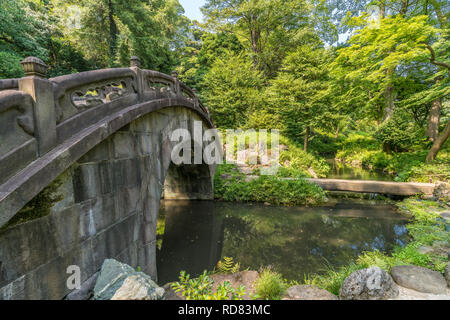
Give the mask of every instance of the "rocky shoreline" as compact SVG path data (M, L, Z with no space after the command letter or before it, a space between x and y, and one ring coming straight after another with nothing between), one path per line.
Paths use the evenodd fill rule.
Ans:
M338 296L318 287L310 285L295 285L288 288L283 295L282 300L450 300L450 262L446 268L444 274L422 267L405 265L393 267L390 273L378 267L372 267L355 271L348 276L344 281ZM88 280L83 288L68 295L65 299L72 300L186 300L182 294L173 290L170 282L161 288L147 275L113 259L107 259L98 275ZM214 281L213 291L220 285L227 281L235 288L243 285L247 289L243 300L250 300L256 295L255 284L259 277L258 271L242 271L231 274L214 274L209 277Z

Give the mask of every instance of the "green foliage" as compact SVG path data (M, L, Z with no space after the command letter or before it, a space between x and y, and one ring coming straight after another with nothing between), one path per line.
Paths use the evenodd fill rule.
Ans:
M284 177L296 177L300 176L307 177L312 177L309 171L310 168L316 173L318 177L326 177L330 169L330 168L326 161L311 154L305 151L296 144L281 136L280 139L280 144L289 148L280 152L280 163L284 166L279 171L278 175Z
M208 276L206 271L196 279L190 279L190 275L185 273L184 271L180 271L179 282L173 283L172 287L176 292L180 292L187 300L241 300L245 294L245 287L241 286L237 289L233 288L230 283L226 281L218 286L215 292L213 292L213 287L214 281Z
M284 280L281 275L273 271L269 268L264 268L260 274L258 279L255 283L255 289L258 299L267 300L281 300L282 297L287 288L287 284Z
M403 114L396 114L391 119L380 126L374 136L377 141L379 141L385 151L390 152L398 152L413 151L415 144L422 142L421 139L424 135L421 129L415 126L414 122L408 121L407 117Z
M29 55L33 55L47 61L48 52L48 43L49 39L48 32L48 22L45 16L43 16L39 10L34 10L29 2L22 0L2 0L0 6L0 78L13 78L22 76L23 72L20 63L22 59Z
M224 256L223 261L219 261L217 264L217 271L218 273L229 274L233 274L239 272L240 266L240 264L238 263L234 263L233 258L231 257L225 257Z
M216 31L231 30L251 54L255 66L267 77L273 77L279 69L286 54L304 38L312 32L306 30L312 27L309 21L310 8L305 0L268 0L252 1L238 0L234 1L222 0L208 0L202 10L206 18L207 25Z
M55 204L63 199L63 197L58 191L63 182L63 176L61 176L45 188L22 208L19 212L4 225L1 229L2 230L6 229L25 222L41 218L46 216L51 213L51 209Z
M242 54L236 55L231 52L224 56L219 57L215 60L204 79L202 97L204 102L209 108L213 119L217 126L227 128L237 128L245 125L246 121L246 115L258 109L262 101L260 90L263 84L262 76L259 72L254 70L251 60L246 56Z
M446 228L446 224L439 219L439 213L446 209L436 202L416 199L407 199L397 204L400 211L411 216L413 220L406 226L413 241L404 247L397 247L390 256L378 251L369 252L365 252L358 257L356 261L335 270L330 267L323 275L312 275L304 280L308 284L316 285L333 293L338 295L343 282L352 272L373 266L377 266L385 270L390 271L394 266L401 265L417 265L432 269L443 273L449 259L440 255L432 254L423 254L418 251L418 248L423 245L432 245L438 243L450 244L450 233Z
M245 176L239 172L235 165L219 165L214 179L215 193L215 198L221 199L227 201L258 202L268 202L275 205L318 205L323 203L326 199L324 191L318 186L303 179L289 180L283 180L275 176L261 176L254 180L246 181Z

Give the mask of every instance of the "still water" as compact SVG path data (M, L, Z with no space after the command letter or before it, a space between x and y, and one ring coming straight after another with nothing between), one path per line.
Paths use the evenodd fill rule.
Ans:
M249 268L253 270L270 265L287 279L302 281L307 274L323 272L327 266L337 267L348 263L363 251L377 249L388 253L397 245L404 246L408 240L406 226L407 220L397 213L392 206L369 203L340 203L333 207L306 208L302 207L274 207L254 204L231 203L208 201L176 201L162 200L158 225L157 257L158 279L160 284L177 280L180 271L184 270L193 276L197 276L205 270L212 270L219 260L225 257L232 257L241 264L241 269Z
M353 167L334 160L334 159L326 160L330 166L330 171L326 178L331 179L335 179L358 180L365 180L388 181L394 181L394 176L386 173L381 170L371 170L360 167Z

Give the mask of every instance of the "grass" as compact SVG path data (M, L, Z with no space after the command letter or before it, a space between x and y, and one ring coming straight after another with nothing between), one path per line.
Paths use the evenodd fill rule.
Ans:
M436 160L431 163L425 163L428 150L418 149L405 152L391 153L387 153L382 150L382 144L368 133L352 132L344 139L338 143L339 150L336 154L336 158L340 159L347 163L356 163L368 169L384 170L385 172L396 176L395 180L399 182L425 182L450 181L450 143L446 143L438 154Z
M239 172L236 165L219 165L214 179L215 193L215 198L226 201L251 202L267 202L274 205L284 205L288 206L299 205L318 205L323 204L326 200L325 192L318 186L303 179L289 180L282 180L275 176L260 176L256 179L247 181L245 175Z
M273 271L269 268L264 268L261 273L259 277L255 284L255 289L257 298L263 300L280 300L287 288L287 284L283 279L281 275Z
M397 247L390 256L378 251L369 252L365 252L358 257L355 261L346 266L336 269L329 267L325 273L320 275L311 275L304 280L306 284L314 285L338 295L343 282L352 272L373 266L377 266L389 272L394 266L401 265L413 265L422 266L439 272L443 272L448 262L447 256L435 254L423 254L418 251L418 248L423 245L434 245L438 244L450 245L450 234L446 229L446 225L439 217L438 212L446 209L443 205L437 202L415 199L407 199L398 203L399 211L412 217L412 221L406 226L413 240L406 247Z

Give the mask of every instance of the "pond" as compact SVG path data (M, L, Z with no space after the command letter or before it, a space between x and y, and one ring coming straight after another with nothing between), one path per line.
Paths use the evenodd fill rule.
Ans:
M409 238L406 228L407 219L396 212L394 207L385 204L343 202L331 207L275 207L258 204L250 204L207 201L186 201L162 200L158 225L157 254L158 282L162 284L177 280L180 271L184 270L192 276L197 276L205 270L213 270L218 261L226 257L231 257L241 265L241 270L248 268L257 271L260 267L270 265L287 279L302 281L307 274L324 272L327 267L336 267L347 264L364 251L377 249L384 252L391 252L396 245L405 246Z
M365 168L359 167L354 167L340 162L333 159L328 159L327 161L330 166L330 171L326 178L331 179L335 179L358 180L365 180L388 181L394 181L395 177L386 173L381 170L370 170Z

